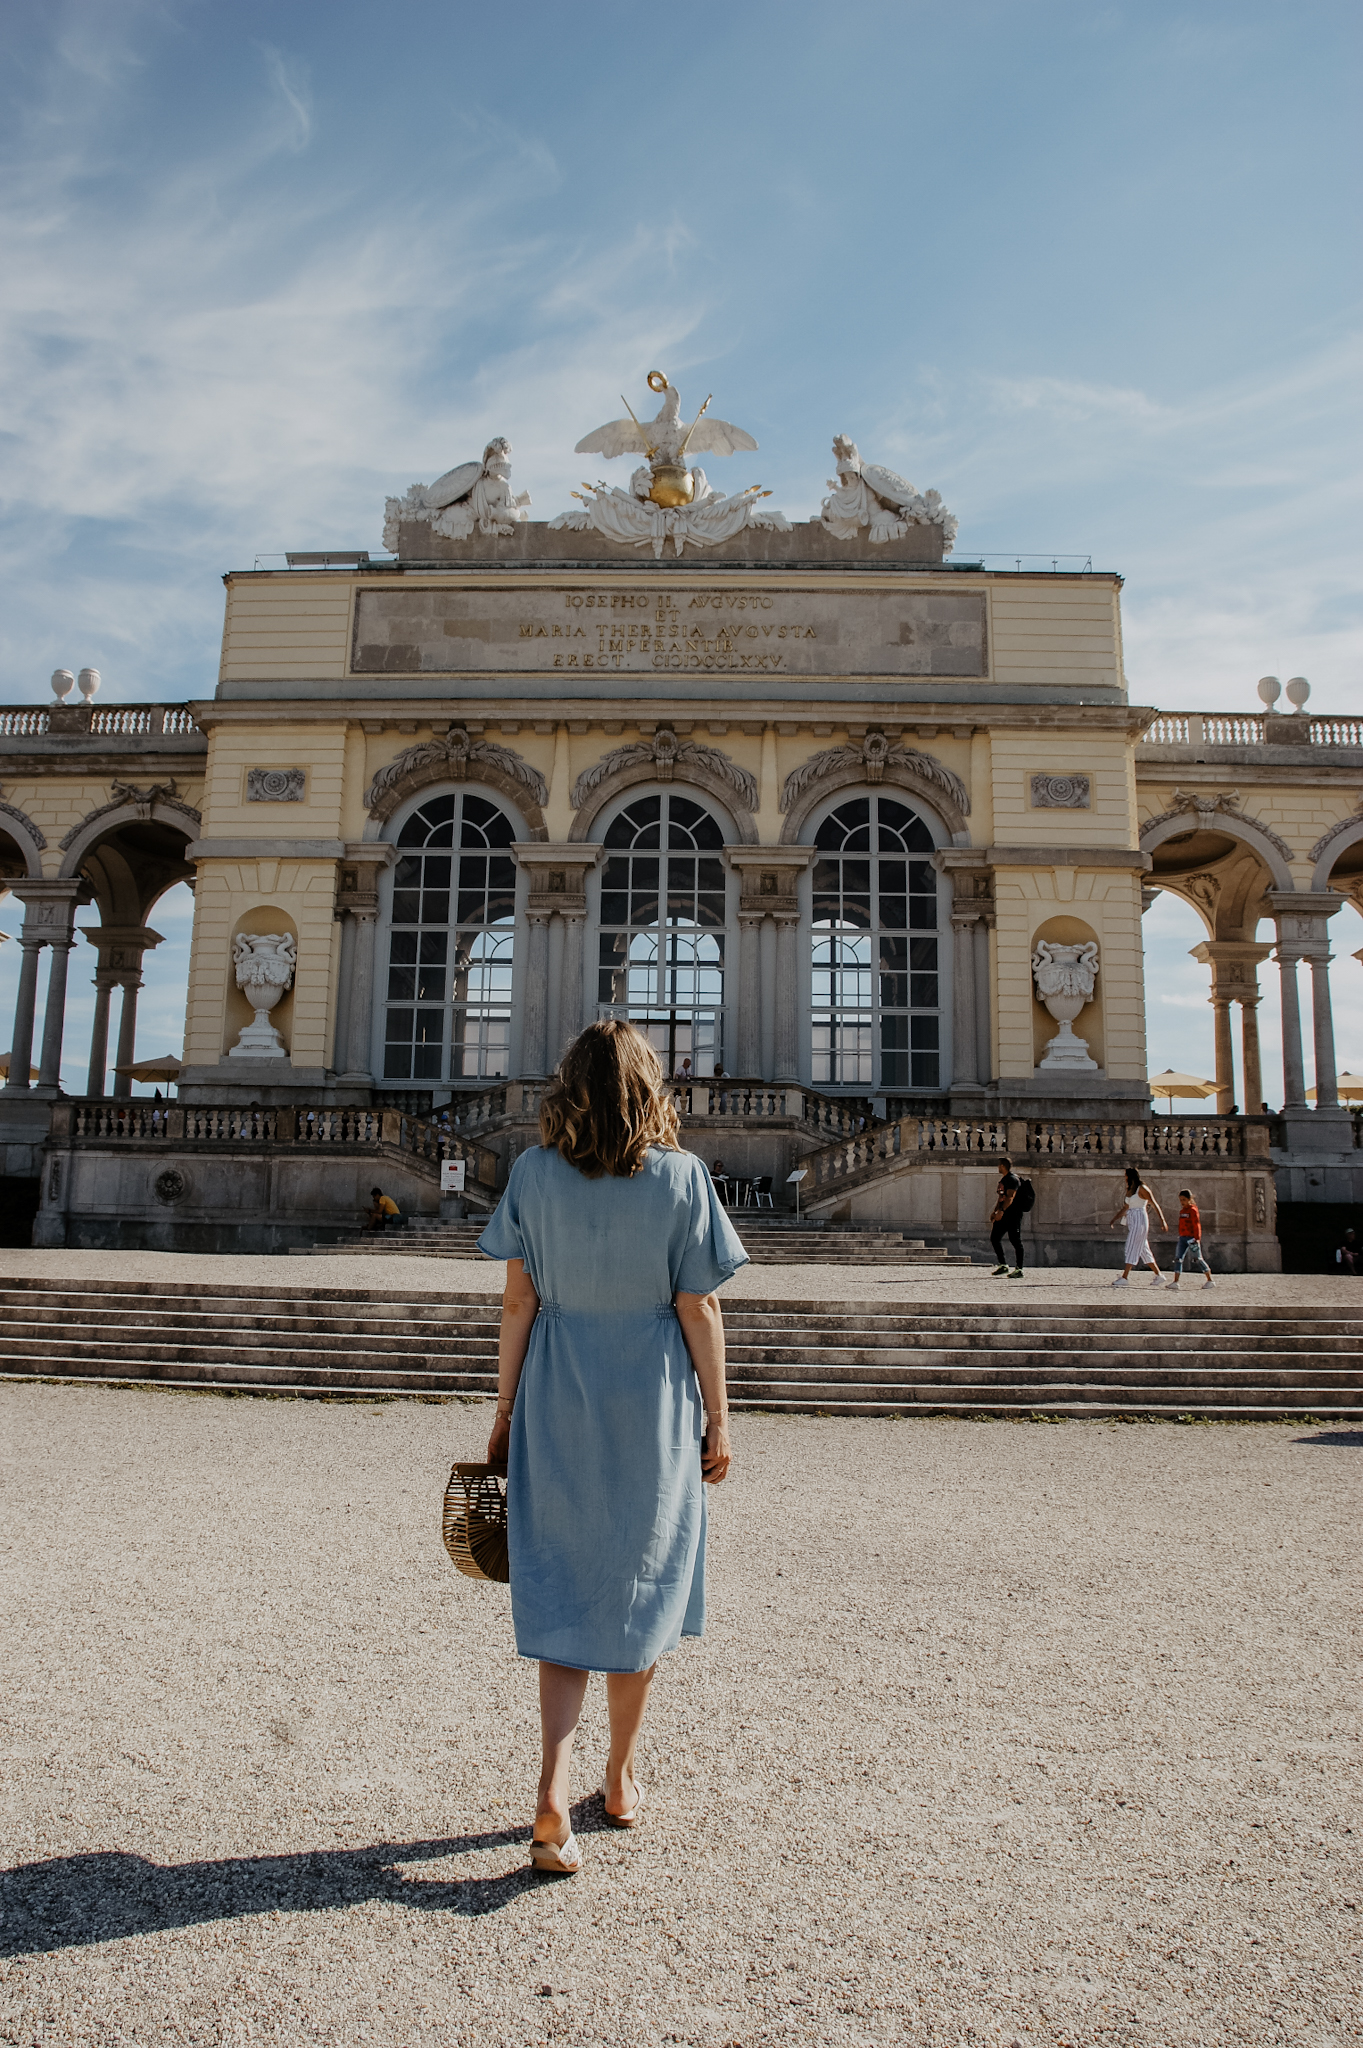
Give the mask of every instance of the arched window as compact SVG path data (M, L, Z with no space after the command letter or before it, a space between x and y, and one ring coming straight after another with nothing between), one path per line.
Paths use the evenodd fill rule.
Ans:
M876 792L843 802L816 830L813 876L812 1084L891 1088L937 1089L941 1084L937 876L929 861L935 843L923 819L898 799Z
M516 871L510 848L517 834L511 818L483 796L464 791L432 797L411 815L398 833L399 856L394 867L383 1072L386 1079L439 1081L505 1077L509 1072Z
M691 799L671 791L639 797L613 819L603 837L607 851L601 874L598 971L598 1014L632 1020L647 1034L671 1074L689 1058L693 1075L709 1077L723 1060L723 1031L726 874L721 854L725 835L715 817Z

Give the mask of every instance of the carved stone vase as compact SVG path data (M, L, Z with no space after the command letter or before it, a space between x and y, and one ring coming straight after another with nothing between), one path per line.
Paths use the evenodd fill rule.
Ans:
M1038 996L1061 1029L1047 1046L1038 1070L1096 1072L1097 1064L1089 1054L1087 1042L1073 1032L1073 1022L1092 999L1098 972L1098 946L1094 941L1079 945L1064 945L1049 941L1039 941L1031 962Z
M291 984L296 966L296 941L291 934L242 934L234 940L233 955L236 982L254 1009L253 1021L243 1029L229 1056L258 1059L288 1058L287 1050L277 1030L269 1023L269 1013L279 1002Z

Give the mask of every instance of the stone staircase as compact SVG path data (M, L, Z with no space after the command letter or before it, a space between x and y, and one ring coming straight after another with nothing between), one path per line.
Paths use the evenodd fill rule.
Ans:
M1103 1298L1072 1305L992 1299L967 1306L948 1300L893 1308L842 1303L736 1300L725 1309L732 1405L754 1411L873 1416L940 1414L991 1416L1363 1417L1363 1303L1358 1310ZM495 1389L498 1308L487 1296L415 1297L321 1286L212 1287L172 1282L149 1294L144 1282L66 1283L17 1278L0 1287L0 1375L317 1395L491 1396Z
M751 1211L740 1211L729 1216L754 1265L790 1265L819 1262L858 1266L889 1265L970 1265L970 1256L929 1247L924 1240L870 1226L803 1224ZM486 1224L482 1221L442 1224L414 1218L405 1229L376 1235L357 1228L327 1242L295 1252L297 1256L433 1257L478 1258L477 1241Z

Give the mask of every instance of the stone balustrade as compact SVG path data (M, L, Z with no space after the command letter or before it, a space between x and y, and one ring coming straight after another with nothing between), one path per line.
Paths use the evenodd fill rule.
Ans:
M1268 746L1297 746L1317 748L1363 748L1363 718L1277 714L1199 713L1160 713L1142 734L1141 749L1160 747L1201 749L1205 747L1256 748Z
M132 1100L79 1099L60 1102L53 1107L51 1141L104 1147L111 1144L246 1147L389 1147L437 1166L444 1159L465 1159L479 1185L494 1189L498 1181L498 1154L460 1131L396 1110L294 1106L185 1105L141 1098Z

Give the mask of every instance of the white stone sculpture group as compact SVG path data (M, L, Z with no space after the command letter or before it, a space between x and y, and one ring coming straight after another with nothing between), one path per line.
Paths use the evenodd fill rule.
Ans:
M296 941L291 934L241 934L233 942L233 961L237 986L243 991L254 1012L253 1021L243 1028L228 1057L256 1058L287 1058L287 1050L277 1030L269 1023L269 1013L279 1002L291 984L296 966Z
M1039 1068L1053 1070L1096 1071L1098 1065L1089 1055L1087 1041L1075 1035L1072 1024L1093 997L1098 971L1099 948L1096 942L1069 945L1040 940L1031 961L1038 995L1053 1019L1061 1026L1047 1046Z
M610 422L578 441L575 452L615 459L630 453L646 456L625 490L598 480L571 494L582 509L564 512L549 522L551 529L596 532L621 546L650 547L659 558L669 538L677 556L687 547L709 547L729 540L746 528L790 531L786 516L763 503L771 494L754 485L731 497L713 488L700 467L688 466L687 455L709 453L723 457L757 449L756 439L730 422L709 416L709 396L688 427L682 417L680 394L663 372L653 371L646 382L663 400L654 418L641 421L625 401L628 417ZM403 523L426 523L434 534L461 542L475 535L510 537L527 515L529 496L510 491L510 442L500 437L489 443L481 463L469 462L452 469L431 486L414 484L404 497L387 499L384 546L398 552ZM863 462L855 443L840 434L832 444L837 474L816 521L833 539L855 541L865 532L877 546L904 537L911 525L935 525L942 530L944 551L951 551L958 526L934 489L922 494L893 470Z
M413 484L404 498L389 497L386 502L384 546L394 552L398 549L400 524L407 520L428 523L434 533L455 540L468 540L476 530L487 536L510 537L516 525L528 518L529 493L511 494L510 484L512 448L506 437L495 437L486 447L481 461L466 462L445 473L433 485Z

